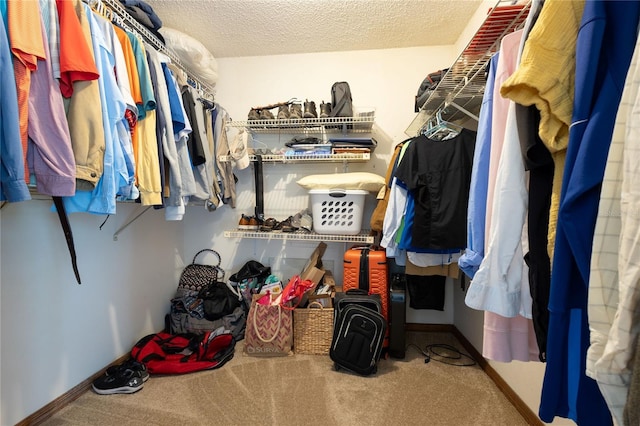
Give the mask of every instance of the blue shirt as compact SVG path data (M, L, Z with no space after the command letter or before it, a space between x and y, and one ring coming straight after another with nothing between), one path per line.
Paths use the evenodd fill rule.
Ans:
M465 251L458 260L459 267L469 278L473 278L478 269L484 257L485 235L485 226L489 173L491 138L491 126L493 113L493 97L495 78L495 71L500 53L496 53L490 60L489 71L480 113L472 169L467 216L467 246Z
M177 135L186 128L186 118L183 112L181 101L181 95L178 91L174 82L172 74L168 66L168 64L164 62L161 64L167 86L167 90L169 99L170 110L173 126L173 132Z
M137 67L140 86L140 90L142 99L142 104L138 106L138 120L143 120L146 116L146 111L156 110L156 103L149 69L143 46L135 34L127 32L135 58Z
M25 181L23 151L21 141L17 96L13 65L6 28L4 20L0 20L0 72L3 76L0 80L0 127L0 201L16 202L30 200L31 196ZM6 6L5 2L0 3L6 12Z
M549 308L550 317L547 345L547 365L544 378L539 415L544 422L552 422L554 416L568 417L581 425L612 425L611 415L595 381L585 375L587 349L590 343L587 313L588 287L592 244L602 182L618 106L635 46L640 15L640 2L586 1L577 41L576 58L575 98L562 186L551 281Z

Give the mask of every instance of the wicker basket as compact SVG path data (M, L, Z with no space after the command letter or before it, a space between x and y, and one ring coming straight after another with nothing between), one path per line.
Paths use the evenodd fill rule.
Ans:
M334 308L324 308L319 302L309 302L308 308L294 310L294 352L300 354L327 355L329 352L333 336L333 326Z

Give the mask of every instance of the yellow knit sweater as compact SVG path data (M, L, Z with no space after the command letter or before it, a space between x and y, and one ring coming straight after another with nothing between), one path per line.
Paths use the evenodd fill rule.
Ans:
M554 163L554 174L549 222L548 241L549 254L552 260L563 172L569 138L569 128L572 116L574 93L576 42L585 3L585 0L547 0L525 43L518 69L501 86L500 93L504 97L524 106L535 105L541 113L539 136L552 155Z

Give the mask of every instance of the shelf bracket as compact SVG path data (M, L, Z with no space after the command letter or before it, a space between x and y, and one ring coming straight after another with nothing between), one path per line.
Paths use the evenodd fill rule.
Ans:
M459 110L468 116L472 118L477 121L479 121L479 117L461 106L458 105L454 102L450 102L446 105L448 106L452 106Z
M115 231L113 235L113 240L116 241L118 240L118 235L125 229L145 213L151 208L154 206L147 206L143 210L123 224L120 228Z

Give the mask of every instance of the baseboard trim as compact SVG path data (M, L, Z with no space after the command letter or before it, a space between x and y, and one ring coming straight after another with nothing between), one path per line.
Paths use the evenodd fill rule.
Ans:
M478 364L489 377L523 417L529 425L540 426L544 426L544 424L540 419L522 399L517 394L500 375L455 326L452 326L452 332Z
M458 339L469 354L477 363L529 424L535 426L544 426L543 422L515 392L488 362L453 324L428 324L408 323L404 326L406 331L429 332L450 332ZM16 424L16 426L36 426L53 416L57 412L78 398L85 392L91 389L91 383L101 375L108 366L77 385L51 402ZM127 353L109 365L115 365L123 362L130 356Z
M33 426L38 425L51 417L67 405L74 401L91 388L93 381L102 375L108 366L120 364L130 357L127 353L103 369L96 373L89 378L83 381L51 402L16 424L16 426Z

